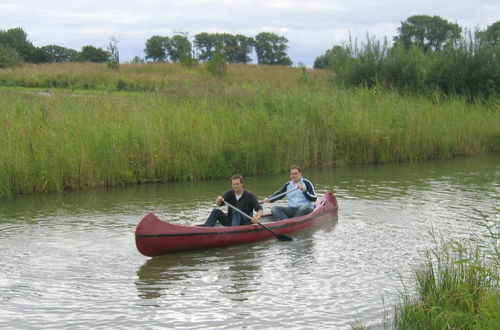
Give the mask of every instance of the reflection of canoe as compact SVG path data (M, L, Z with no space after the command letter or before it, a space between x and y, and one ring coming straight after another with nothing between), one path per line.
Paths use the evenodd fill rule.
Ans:
M275 237L272 233L257 225L248 225L233 227L206 227L163 222L152 213L148 213L141 221L136 228L135 235L136 246L141 253L147 256L156 256L176 252L208 248L250 242ZM267 222L266 226L279 234L290 234L337 217L338 211L338 205L335 196L330 192L326 192L323 197L317 200L313 212L303 216L279 221ZM263 223L270 219L269 215L261 219Z

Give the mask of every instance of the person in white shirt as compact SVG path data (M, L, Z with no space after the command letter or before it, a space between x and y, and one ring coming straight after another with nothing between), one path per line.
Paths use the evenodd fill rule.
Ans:
M271 211L274 220L281 220L301 216L311 212L314 208L313 202L317 201L317 197L312 182L302 177L302 171L300 167L296 165L292 165L290 168L290 174L291 180L287 182L277 191L269 197L263 200L264 203L271 203L282 198L286 195L288 199L288 207L280 206L276 206L272 207ZM276 199L272 197L277 196Z

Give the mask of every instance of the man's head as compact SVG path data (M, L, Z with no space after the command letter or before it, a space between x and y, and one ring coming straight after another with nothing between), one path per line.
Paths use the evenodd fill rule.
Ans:
M235 191L236 194L241 194L243 191L243 178L240 174L236 174L231 177L232 188L234 192Z
M290 168L290 176L293 182L299 182L302 178L302 172L301 168L297 165L292 165Z

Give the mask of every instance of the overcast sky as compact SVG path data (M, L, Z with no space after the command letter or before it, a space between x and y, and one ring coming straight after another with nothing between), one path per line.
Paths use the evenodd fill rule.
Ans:
M471 29L478 28L483 29L500 19L500 0L411 0L205 0L139 0L135 1L119 0L0 0L0 30L21 27L28 35L29 40L37 47L53 44L79 50L86 45L107 48L110 36L119 38L118 48L121 62L129 61L135 56L144 57L145 41L153 35L171 36L176 32L187 32L191 37L200 32L224 32L252 37L263 31L273 32L289 39L288 53L295 66L300 63L311 66L316 58L327 50L348 40L349 34L360 41L365 40L367 33L381 40L386 36L391 41L401 23L413 15L437 15L462 27Z

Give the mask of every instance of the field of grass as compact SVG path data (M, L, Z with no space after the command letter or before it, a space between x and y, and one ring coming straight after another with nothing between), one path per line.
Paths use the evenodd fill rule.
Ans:
M35 65L14 69L0 70L0 119L0 198L22 194L148 182L162 182L227 177L236 172L253 175L284 171L290 164L297 163L305 167L327 167L354 164L441 159L464 155L500 151L500 121L498 99L486 103L469 104L460 97L420 97L373 89L342 89L331 86L326 71L284 67L245 65L229 65L227 75L222 77L212 76L201 64L189 69L174 63L123 65L117 71L107 69L105 64L66 63L62 64Z
M222 78L210 74L204 65L200 64L190 68L184 67L178 63L122 64L118 70L110 70L103 64L69 62L65 63L29 65L21 67L0 70L0 86L8 86L38 88L59 88L71 90L161 92L173 98L182 98L192 96L217 95L220 90L232 86L258 85L269 90L280 89L287 86L294 86L306 76L309 83L324 83L328 77L328 72L321 70L309 70L304 74L300 68L259 65L230 64L227 68L227 74Z

